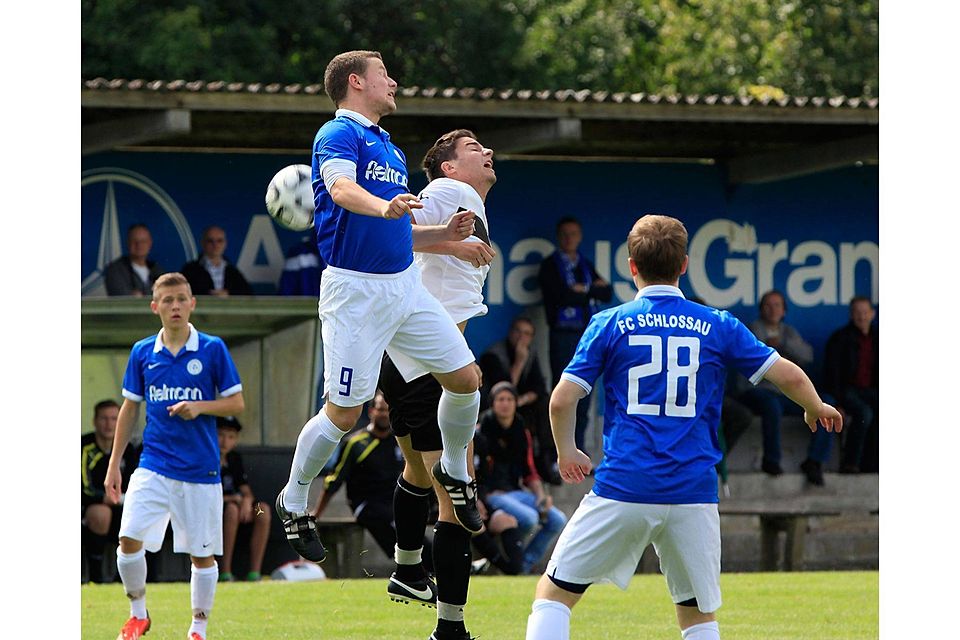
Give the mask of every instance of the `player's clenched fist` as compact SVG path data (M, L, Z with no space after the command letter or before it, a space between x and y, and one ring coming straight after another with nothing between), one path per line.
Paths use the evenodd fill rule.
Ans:
M453 256L459 259L471 263L474 267L478 267L491 264L497 253L484 242L462 242L453 248Z
M473 211L462 211L452 216L446 225L446 231L450 239L459 241L471 236L474 232L474 227L476 215Z
M413 209L418 209L423 207L418 198L414 195L410 193L402 193L393 197L387 204L385 208L381 213L382 217L388 219L398 219L406 215L411 215Z

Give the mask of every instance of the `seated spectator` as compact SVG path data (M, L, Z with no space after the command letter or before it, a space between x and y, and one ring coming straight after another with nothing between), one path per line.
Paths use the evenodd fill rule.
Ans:
M529 540L524 549L522 573L530 573L534 565L538 563L566 523L567 517L552 504L552 498L546 493L533 463L530 435L523 426L523 419L517 413L518 390L509 382L499 382L490 390L491 407L480 416L480 430L486 439L488 448L489 475L483 479L487 505L495 510L501 509L517 519L522 537Z
M487 492L483 480L489 476L489 453L485 437L478 429L474 435L474 465L478 487L478 507L485 525L484 530L472 537L471 541L475 549L481 554L482 558L473 562L472 573L483 573L491 564L507 575L518 575L523 569L524 546L523 533L520 529L516 518L503 510L490 507L486 502ZM496 542L499 535L500 545Z
M600 302L611 302L613 294L612 286L600 276L595 267L578 249L583 237L580 222L574 217L563 217L556 224L557 249L541 262L538 275L549 331L549 355L553 388L557 385L563 371L573 356L583 333L594 313L598 311ZM577 404L576 415L575 441L577 448L586 453L585 438L589 418L590 398L590 393Z
M780 476L783 472L781 465L781 420L784 415L802 415L802 408L785 396L770 382L763 380L758 385L743 392L739 399L761 418L763 433L763 449L762 470L772 476ZM813 349L801 336L797 330L783 321L786 311L785 299L781 292L772 290L762 296L760 302L760 318L747 325L757 338L802 368L810 365L813 360ZM810 483L824 485L822 465L829 457L832 445L832 435L819 424L817 430L811 436L806 458L800 466ZM832 403L833 399L824 394L823 402Z
M210 226L203 230L201 241L202 254L200 258L182 265L181 272L188 280L194 295L213 295L223 297L231 295L253 295L253 289L241 272L225 258L224 254L227 244L225 233L219 226Z
M104 282L108 296L152 296L152 288L154 281L166 271L148 257L152 246L152 237L146 224L138 223L129 227L127 234L128 253L108 264L104 271Z
M879 361L878 356L878 328L873 322L875 318L875 310L869 298L858 296L852 299L849 306L850 322L832 334L826 344L824 367L825 388L836 397L837 403L850 417L844 428L846 435L840 466L840 473L878 472L878 454L874 446L867 456L865 444L870 441L877 442Z
M324 491L314 514L319 519L337 491L346 483L347 500L357 522L367 530L389 559L394 559L396 532L393 519L393 502L397 479L404 469L404 460L389 420L389 406L379 390L368 408L369 422L367 426L345 437L346 444L339 453L334 471L324 478ZM430 542L424 538L423 564L426 570L432 573L432 548Z
M519 394L517 410L533 437L534 449L533 455L539 474L552 484L559 485L560 480L556 465L556 451L549 422L549 395L545 379L533 341L535 330L533 322L526 316L517 316L512 322L507 338L491 345L481 356L478 362L482 372L481 407L490 407L490 389L496 384L503 381L510 382Z
M278 286L278 295L318 297L321 274L322 270L325 266L318 250L315 239L311 236L306 238L287 252L283 269Z
M103 583L103 556L107 542L117 543L122 509L122 505L106 503L104 483L111 453L119 410L119 403L109 399L98 402L94 409L94 431L81 436L82 481L81 506L82 541L87 561L89 581L96 583ZM122 482L122 496L126 491L131 476L139 461L139 447L128 446L120 463Z
M247 581L260 581L262 564L268 540L271 518L271 509L267 503L257 501L249 484L240 453L235 450L242 426L235 417L217 417L218 438L221 458L221 473L223 496L223 556L219 562L220 571L219 582L233 581L232 563L238 532L241 527L249 530L250 551Z

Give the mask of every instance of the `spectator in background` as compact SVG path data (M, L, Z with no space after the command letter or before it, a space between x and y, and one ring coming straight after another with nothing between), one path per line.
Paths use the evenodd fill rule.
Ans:
M509 381L495 384L490 393L491 407L480 416L480 430L487 442L490 474L484 478L487 505L494 510L501 509L516 518L522 536L528 540L524 550L522 573L527 574L541 560L548 547L559 534L567 520L565 515L553 505L552 499L546 492L533 462L531 438L517 412L518 391Z
M240 453L235 450L242 426L235 417L216 417L221 460L221 478L223 494L223 554L220 564L219 582L234 581L232 567L233 555L240 526L249 530L250 544L249 568L246 581L260 581L262 564L269 536L271 511L268 504L256 500L249 484Z
M204 229L201 238L202 256L183 265L181 272L188 280L194 295L213 295L223 297L231 295L253 295L252 287L240 271L224 257L227 242L223 228L213 225Z
M599 302L611 302L613 293L612 286L599 275L594 266L578 249L582 239L582 230L579 221L572 217L564 217L558 223L556 229L558 249L542 261L539 272L539 282L542 292L549 332L550 363L553 387L574 354L580 339L590 319L597 310ZM575 440L579 449L585 452L584 440L587 427L590 401L586 399L577 405Z
M81 435L81 469L82 491L81 495L82 521L82 542L87 560L89 581L96 583L103 583L103 555L107 542L117 543L122 509L122 504L111 504L105 500L104 482L112 448L120 404L108 398L97 403L94 409L93 432ZM121 497L125 494L130 478L139 461L139 448L128 446L120 462L120 470L122 478Z
M288 250L278 286L278 294L290 296L308 296L319 297L321 272L325 265L322 260L315 240L311 237L307 237L299 244Z
M764 380L740 394L740 400L761 418L763 433L763 457L761 467L764 472L772 476L780 476L783 472L781 464L781 420L784 414L802 416L802 408L789 399L771 382ZM783 321L786 311L786 303L782 292L771 290L762 295L759 305L760 317L747 326L759 340L802 368L808 367L813 361L813 348L801 336L797 330ZM822 465L829 457L832 444L832 434L818 424L816 432L812 433L806 458L800 466L810 482L817 485L823 485ZM830 404L834 399L823 394L824 402Z
M478 361L482 374L482 407L487 408L491 403L490 389L498 383L505 381L510 382L518 392L517 410L534 439L534 458L539 474L553 484L561 484L555 468L556 452L549 423L548 392L545 379L533 341L535 334L535 326L527 316L516 316L512 322L507 338L491 345Z
M824 368L825 389L835 395L837 402L851 418L841 460L840 473L878 472L878 450L874 449L867 454L865 445L870 439L877 443L879 361L878 356L878 329L874 323L875 311L870 298L859 296L852 298L849 306L850 322L832 334L826 344Z
M485 479L489 477L491 461L486 437L479 429L479 424L474 436L474 465L478 486L478 507L485 525L484 530L472 537L471 544L483 556L472 563L471 573L483 573L491 564L500 570L504 575L519 575L523 569L524 547L524 536L515 517L501 509L495 509L487 504L487 492ZM499 536L499 545L495 536Z
M139 223L130 226L127 233L128 253L108 264L104 271L104 280L108 296L137 296L152 295L152 287L155 280L166 271L148 257L152 246L152 237L147 225Z
M313 515L319 519L340 487L346 484L347 500L357 522L369 532L388 558L393 559L396 540L393 504L397 480L404 468L404 460L396 438L391 429L388 405L379 389L367 410L369 421L367 426L346 436L346 445L339 453L335 468L324 480L324 491ZM427 571L432 571L432 549L429 541L424 538L423 564Z

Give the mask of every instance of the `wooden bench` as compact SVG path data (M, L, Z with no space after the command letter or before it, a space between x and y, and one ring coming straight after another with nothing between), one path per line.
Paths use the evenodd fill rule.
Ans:
M321 566L330 578L359 578L365 576L361 564L361 556L364 550L364 529L352 516L342 517L333 517L323 516L317 520L318 535L327 551L327 558Z
M785 531L785 544L782 562L782 571L799 571L804 569L804 545L809 518L814 517L839 516L844 512L838 507L826 506L814 506L803 504L792 505L788 502L773 504L769 502L754 503L720 502L719 507L720 516L754 516L759 517L761 529L761 571L776 571L780 569L781 564L778 552L778 534Z

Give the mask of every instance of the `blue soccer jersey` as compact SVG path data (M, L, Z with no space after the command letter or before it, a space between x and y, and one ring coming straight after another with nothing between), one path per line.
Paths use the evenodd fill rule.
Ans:
M162 344L161 333L141 340L133 346L123 381L122 395L134 402L146 402L146 420L140 466L175 480L197 483L220 483L220 456L215 416L201 415L192 420L169 416L167 408L181 401L215 400L218 393L222 396L234 395L242 390L240 378L228 350L220 338L199 332L190 324L190 335L184 348L175 356Z
M628 502L663 504L714 503L718 501L715 465L723 456L717 438L727 366L737 369L756 384L779 357L776 351L762 343L738 320L729 313L687 301L677 287L662 285L646 286L633 301L594 315L562 377L590 391L598 376L604 375L605 408L603 436L604 459L596 471L594 492L601 497Z
M351 213L334 202L323 179L322 168L329 161L348 161L356 166L356 183L370 193L388 201L402 193L408 193L408 177L405 156L391 141L388 133L359 114L339 109L335 118L321 127L314 140L312 160L312 175L315 205L315 227L319 251L327 265L367 273L398 273L409 267L413 260L413 248L411 222L407 217L391 220Z

